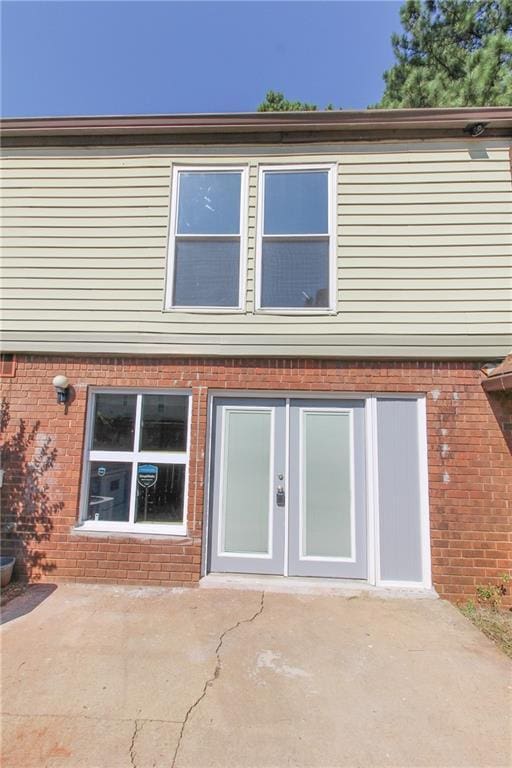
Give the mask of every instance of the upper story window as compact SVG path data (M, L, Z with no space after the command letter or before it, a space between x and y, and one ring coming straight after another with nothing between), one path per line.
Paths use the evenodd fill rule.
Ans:
M290 169L273 168L262 169L260 189L259 274L259 309L284 309L314 311L324 311L335 309L335 268L334 213L331 209L335 198L332 190L334 173L331 167L297 167Z
M244 287L242 277L244 256L242 238L245 205L245 170L234 168L214 168L202 169L176 168L174 172L172 201L167 306L173 308L226 308L237 309L242 307Z

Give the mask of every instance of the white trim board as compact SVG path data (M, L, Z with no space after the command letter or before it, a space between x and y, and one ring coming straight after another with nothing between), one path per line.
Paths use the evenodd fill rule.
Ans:
M365 400L369 398L412 399L424 398L427 393L419 392L385 392L363 391L351 390L347 391L323 390L319 391L309 390L284 390L286 391L271 389L246 389L240 390L232 389L215 389L213 388L208 390L209 397L234 397L295 399L319 399L340 400L344 399L353 400Z

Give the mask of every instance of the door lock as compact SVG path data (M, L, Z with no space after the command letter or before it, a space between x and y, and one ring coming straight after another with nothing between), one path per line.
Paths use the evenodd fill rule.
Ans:
M285 505L285 491L283 486L278 486L276 490L276 505L279 507L284 507Z

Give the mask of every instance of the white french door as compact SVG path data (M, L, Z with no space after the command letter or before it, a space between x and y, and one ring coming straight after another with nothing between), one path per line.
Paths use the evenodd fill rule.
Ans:
M209 567L211 571L309 576L326 576L365 579L367 574L365 481L364 401L263 398L215 398L214 406Z

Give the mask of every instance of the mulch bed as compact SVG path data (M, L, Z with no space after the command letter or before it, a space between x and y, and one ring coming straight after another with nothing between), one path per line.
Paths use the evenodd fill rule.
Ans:
M16 597L24 593L27 589L29 585L27 581L22 581L12 580L6 587L2 588L0 598L0 606L2 607Z

